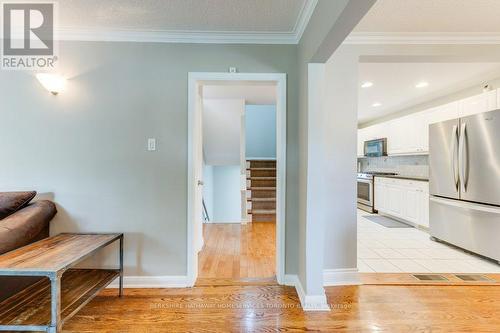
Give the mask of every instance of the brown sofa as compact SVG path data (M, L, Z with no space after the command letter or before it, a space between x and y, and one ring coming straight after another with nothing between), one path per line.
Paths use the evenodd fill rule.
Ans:
M49 223L55 215L57 211L55 205L51 201L43 200L30 203L36 194L36 192L0 192L0 255L42 239L49 236ZM0 277L0 302L38 280L40 278L22 277Z

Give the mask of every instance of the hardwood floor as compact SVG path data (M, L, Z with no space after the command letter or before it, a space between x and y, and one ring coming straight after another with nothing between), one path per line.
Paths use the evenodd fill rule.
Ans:
M199 252L199 260L198 285L203 284L209 284L206 279L228 279L237 280L241 279L270 278L274 277L276 264L275 253L276 242L275 233L275 223L269 222L253 222L244 225L240 224L205 224L203 229L205 242L204 248Z
M123 299L116 298L116 290L107 289L85 307L62 328L66 332L298 332L304 331L325 332L497 332L500 325L500 286L389 286L373 285L334 287L326 287L328 300L332 308L332 312L302 312L295 288L275 285L262 286L217 286L182 289L127 289Z

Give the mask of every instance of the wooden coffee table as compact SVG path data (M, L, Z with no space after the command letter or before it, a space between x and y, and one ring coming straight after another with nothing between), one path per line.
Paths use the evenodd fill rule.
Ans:
M0 331L37 331L60 332L63 323L74 315L104 288L115 279L119 277L119 296L123 296L123 234L60 234L0 255L0 276L31 276L46 277L0 303ZM75 265L115 241L119 241L119 269L73 269Z

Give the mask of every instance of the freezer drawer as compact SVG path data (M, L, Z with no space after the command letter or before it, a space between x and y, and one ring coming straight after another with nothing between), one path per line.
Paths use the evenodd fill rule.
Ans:
M430 197L430 234L434 237L470 251L500 262L500 207L476 204L456 200Z

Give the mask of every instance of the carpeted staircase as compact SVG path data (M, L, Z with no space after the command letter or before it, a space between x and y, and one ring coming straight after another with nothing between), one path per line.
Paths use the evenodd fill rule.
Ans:
M276 161L264 160L252 160L247 162L247 208L250 220L256 222L276 222Z

